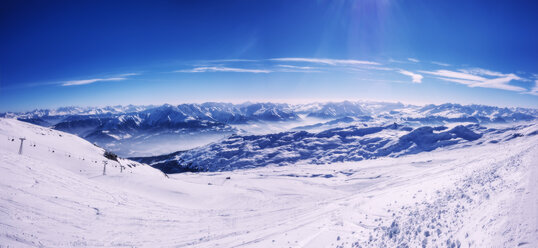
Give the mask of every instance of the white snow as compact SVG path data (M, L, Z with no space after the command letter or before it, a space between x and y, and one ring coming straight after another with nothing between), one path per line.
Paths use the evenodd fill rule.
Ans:
M494 144L490 143L448 150L439 150L400 157L325 165L300 164L278 167L271 166L255 169L213 173L187 173L165 176L153 168L126 160L119 160L124 165L137 165L120 173L119 164L109 160L106 175L102 176L104 151L76 136L9 119L0 119L0 245L12 247L100 247L338 247L377 247L418 246L466 247L538 247L538 135L530 135L537 130L535 125L508 132L518 132L523 136ZM19 137L26 137L22 155L18 155Z

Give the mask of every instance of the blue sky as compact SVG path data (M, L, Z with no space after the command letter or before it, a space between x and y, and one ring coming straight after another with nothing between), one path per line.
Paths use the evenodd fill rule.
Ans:
M122 104L151 104L217 101L234 102L257 101L300 102L350 100L399 101L416 104L454 102L466 104L474 103L502 106L538 107L538 22L536 1L245 1L111 1L1 1L0 7L0 111L16 111L64 106L100 106Z

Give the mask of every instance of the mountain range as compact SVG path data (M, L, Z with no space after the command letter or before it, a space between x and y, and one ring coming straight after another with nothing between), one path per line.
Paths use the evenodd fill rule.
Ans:
M100 108L82 107L64 107L52 110L37 110L26 112L15 112L1 113L0 117L12 118L50 128L75 134L91 142L124 156L148 156L190 149L223 140L232 135L266 134L290 131L306 131L315 132L348 126L365 127L378 127L396 123L414 128L426 125L431 126L441 126L448 123L479 124L496 124L535 120L538 116L538 110L523 108L504 108L480 105L445 104L420 106L380 102L357 102L345 101L339 102L296 104L274 103L248 103L238 104L209 102L200 104L190 104L151 106L112 106ZM260 131L251 133L251 126L257 126Z

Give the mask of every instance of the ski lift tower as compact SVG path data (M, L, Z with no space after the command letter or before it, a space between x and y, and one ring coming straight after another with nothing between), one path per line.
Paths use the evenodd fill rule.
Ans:
M25 138L19 138L21 142L20 145L19 153L21 156L22 152L23 146L23 140L24 142Z
M103 161L103 166L104 164L103 171L103 176L107 175L106 174L106 166L108 162L107 161Z

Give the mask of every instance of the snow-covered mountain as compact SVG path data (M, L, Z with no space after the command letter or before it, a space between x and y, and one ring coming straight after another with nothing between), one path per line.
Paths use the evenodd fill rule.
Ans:
M405 105L401 103L363 102L336 102L301 104L251 103L238 104L222 103L212 103L151 106L119 106L100 108L87 108L69 107L52 110L37 110L25 113L5 113L1 115L75 134L121 155L128 156L160 155L159 151L167 153L188 149L218 141L231 135L265 134L297 130L316 132L334 128L341 128L352 125L366 127L387 125L396 123L414 127L427 126L441 126L449 123L476 124L508 123L534 120L538 115L538 111L534 109L514 108L503 108L487 106L450 104L421 106Z
M211 102L200 104L189 104L153 106L136 106L132 105L98 108L84 107L65 107L52 110L37 110L21 113L8 112L0 114L0 117L14 118L40 125L46 124L53 126L60 122L68 122L96 118L114 118L121 119L127 116L140 118L139 123L144 122L153 126L157 123L183 123L195 120L202 121L202 120L227 124L234 123L243 123L249 121L286 121L299 119L299 115L329 119L344 117L398 115L405 118L434 117L441 117L449 119L458 118L476 118L470 122L486 122L513 121L535 119L538 115L538 110L522 108L503 108L491 106L450 104L418 106L396 103L374 102L345 102L333 102L302 104L252 103L236 104ZM49 121L49 119L59 120L61 121Z
M297 110L299 113L303 113L311 117L326 118L336 118L349 116L353 116L370 115L376 113L366 107L371 104L360 102L355 102L346 101L342 102L317 103L307 104L297 106ZM403 104L400 106L403 107Z
M433 122L440 122L444 121L451 122L462 122L485 123L499 123L534 120L538 115L538 110L534 109L516 108L502 108L490 106L478 105L443 104L441 105L428 105L421 108L405 119L410 121Z
M264 120L273 121L292 120L298 118L289 104L261 103L247 103L243 104L213 103L212 102L200 104L185 104L175 105L165 104L161 106L118 106L99 108L91 108L69 107L59 108L55 110L37 110L21 113L17 113L9 112L0 114L0 117L14 118L40 125L46 124L53 126L59 123L99 118L125 118L125 116L141 118L141 124L145 124L154 127L158 124L174 124L185 123L191 121L208 121L222 123L243 123L250 120Z
M469 143L480 139L483 134L494 132L496 129L488 129L475 124L464 126L460 125L450 128L443 126L432 127L425 126L414 129L410 127L396 124L384 126L360 128L356 126L331 129L316 133L301 131L284 132L275 134L242 136L234 135L220 142L182 152L177 152L167 155L133 159L147 163L168 173L187 171L218 171L274 165L282 166L297 163L324 164L340 162L358 161L388 156L393 157L430 151L443 147Z
M237 155L236 148L249 148L256 155L260 151L273 149L286 156L287 148L298 148L299 143L312 148L321 147L329 152L355 145L362 149L376 151L376 144L368 148L368 141L378 144L374 137L401 145L407 151L438 147L443 149L400 156L330 164L309 164L307 160L285 166L269 166L224 172L165 174L148 166L124 159L111 160L104 157L104 150L74 135L10 119L0 119L0 245L9 247L296 247L537 247L538 214L536 206L538 199L538 127L536 123L511 124L495 129L471 125L442 128L419 127L412 130L400 125L372 127L351 127L312 133L298 131L267 135L235 136L217 144L232 157ZM23 143L22 156L18 154L21 137L27 138ZM208 150L209 158L216 151ZM106 175L102 174L107 161Z
M0 117L9 118L28 119L44 117L45 118L52 117L65 118L66 116L81 115L94 115L117 114L131 112L135 112L143 110L152 106L139 106L129 105L125 106L117 105L119 106L95 107L78 107L74 106L66 107L62 107L55 109L36 109L31 111L25 112L9 112L1 113Z

